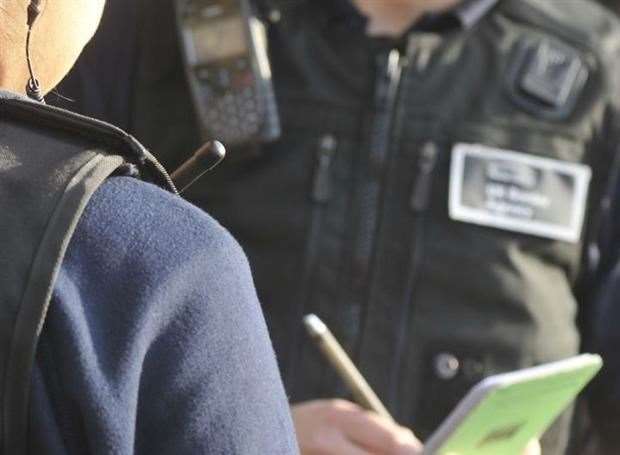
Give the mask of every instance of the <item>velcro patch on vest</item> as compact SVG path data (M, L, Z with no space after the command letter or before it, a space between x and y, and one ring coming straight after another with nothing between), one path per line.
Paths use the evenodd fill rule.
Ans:
M455 145L452 152L449 195L449 214L452 219L459 221L569 242L578 242L581 236L592 169L585 165L538 157L524 153L490 147L478 144L459 144Z
M579 96L589 76L589 72L587 67L578 51L566 45L546 40L533 44L521 43L518 48L511 67L507 73L509 84L509 92L515 102L528 111L535 115L553 119L564 118L574 110Z

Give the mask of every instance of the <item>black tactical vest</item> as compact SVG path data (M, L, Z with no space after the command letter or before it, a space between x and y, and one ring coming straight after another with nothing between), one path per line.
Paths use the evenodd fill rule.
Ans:
M39 335L42 329L56 278L66 250L78 221L91 196L107 177L135 166L148 178L172 191L174 187L160 165L132 137L109 125L16 97L6 92L0 92L0 361L1 453L9 455L25 453L31 373Z

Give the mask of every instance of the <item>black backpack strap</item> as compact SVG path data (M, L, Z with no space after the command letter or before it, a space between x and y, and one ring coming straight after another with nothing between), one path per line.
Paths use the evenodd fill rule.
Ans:
M91 119L0 92L0 137L2 147L0 158L0 213L12 215L0 218L0 248L2 252L0 280L0 422L1 454L22 455L26 450L31 375L38 341L45 319L57 276L72 235L91 196L108 177L128 163L140 171L142 177L176 194L174 185L162 166L133 137L114 127Z
M0 99L0 115L7 115L16 120L34 124L40 127L53 128L90 141L123 156L129 162L138 166L144 178L171 192L178 194L175 186L167 172L154 156L131 135L120 129L105 122L51 106L27 101L16 97Z

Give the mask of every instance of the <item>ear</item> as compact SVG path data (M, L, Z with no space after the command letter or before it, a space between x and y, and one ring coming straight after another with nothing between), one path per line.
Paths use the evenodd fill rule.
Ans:
M69 71L84 47L89 41L97 27L103 8L104 0L56 0L49 2L45 0L39 0L43 7L32 28L32 40L31 47L32 61L36 74L44 91L51 90ZM35 11L36 3L31 9Z
M29 76L26 54L26 47L30 20L28 15L41 10L47 0L38 0L36 5L30 6L30 0L0 0L0 86L4 89L24 94Z

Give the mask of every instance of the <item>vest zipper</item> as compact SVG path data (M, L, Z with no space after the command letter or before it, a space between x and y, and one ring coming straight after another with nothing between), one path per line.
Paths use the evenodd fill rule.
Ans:
M410 334L408 322L412 308L415 289L418 277L418 271L422 258L423 243L425 239L426 215L430 200L434 175L439 159L440 152L436 142L428 141L422 145L415 169L413 187L410 199L410 206L414 214L413 226L408 270L408 275L399 318L401 322L396 342L393 359L393 368L390 389L390 403L397 403L396 398L398 394L402 363Z
M295 311L289 339L291 348L288 361L287 385L293 388L296 368L302 349L300 338L300 325L311 298L312 292L312 279L315 273L318 256L325 208L331 196L331 169L338 145L337 139L331 133L321 137L319 141L312 184L311 195L313 203L311 221L303 259L302 279L300 285L300 290L295 307Z
M399 51L395 49L379 57L379 69L375 92L375 107L378 111L375 117L369 141L369 152L366 172L363 172L362 185L359 191L359 217L357 237L357 246L354 253L353 286L354 294L357 298L356 305L362 310L368 285L368 280L378 226L380 207L380 196L386 164L390 147L390 139L398 90L400 85L401 67L401 56Z
M375 120L371 140L371 149L370 151L371 165L381 169L385 163L389 150L391 129L395 105L402 72L401 63L401 57L400 52L396 49L392 49L387 56L387 62L379 62L379 79L377 83L375 99L375 105L379 111Z
M402 74L402 61L400 52L395 48L390 51L377 56L377 80L375 85L374 106L376 112L370 134L368 158L365 169L360 173L361 179L358 193L359 209L355 248L353 254L351 285L351 309L353 317L357 316L357 324L349 323L350 338L355 344L355 358L360 358L365 332L366 322L368 315L372 286L370 278L373 258L375 254L377 234L380 228L379 218L381 210L381 193L387 163L391 146L391 138Z

